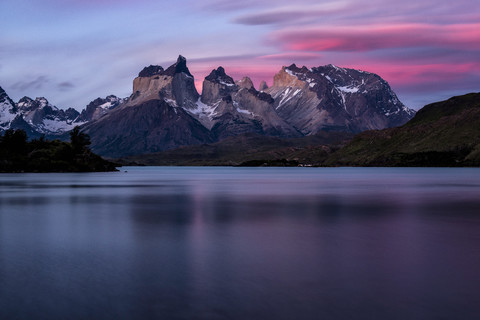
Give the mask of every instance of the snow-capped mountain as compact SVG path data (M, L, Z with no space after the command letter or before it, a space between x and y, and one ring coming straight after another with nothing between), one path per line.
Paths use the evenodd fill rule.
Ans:
M58 108L49 103L47 99L43 97L39 97L34 100L28 97L23 97L16 103L8 96L4 90L0 86L0 132L10 129L21 129L25 130L30 138L34 138L43 135L50 137L60 135L71 130L76 126L82 125L90 121L98 119L126 100L113 96L109 96L104 99L98 98L93 101L80 113L76 110L72 108L64 110Z
M110 95L105 98L98 98L89 103L86 107L75 120L76 123L81 122L85 123L93 120L97 120L121 104L128 100L125 98L119 98L113 95Z
M386 128L400 125L405 123L414 116L415 112L402 104L385 80L375 74L358 70L342 68L332 65L316 67L309 69L305 67L299 68L294 64L288 67L283 67L281 71L275 75L273 86L265 90L275 101L275 110L284 120L306 135L314 134L320 131L344 131L357 133L365 130Z
M9 97L4 90L0 87L0 132L9 128L10 127L10 123L14 120L17 115L17 110L16 105Z
M42 97L38 98L34 100L28 97L23 97L17 104L17 112L32 128L34 130L41 134L51 135L63 133L72 129L75 125L79 125L75 121L79 115L79 112L72 108L65 110L59 109L48 102L48 100Z
M207 143L246 133L283 137L300 137L315 134L322 131L339 131L353 133L402 125L412 118L415 112L401 103L386 81L376 74L329 65L310 68L293 65L281 69L274 77L274 84L269 88L263 80L257 91L248 76L236 81L228 75L223 67L215 68L204 80L201 96L196 90L194 79L187 66L187 60L180 55L176 62L166 69L152 65L144 68L133 81L133 92L129 98L123 99L113 96L95 99L80 113L73 109L63 111L53 106L44 98L31 99L26 97L15 103L0 88L0 130L16 127L41 134L61 134L81 124L84 132L91 136L93 152L114 157L160 151L187 145Z

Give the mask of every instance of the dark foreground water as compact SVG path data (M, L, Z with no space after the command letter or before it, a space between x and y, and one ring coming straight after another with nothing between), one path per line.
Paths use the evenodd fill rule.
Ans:
M480 319L480 169L294 168L148 168L124 168L118 173L68 174L0 174L0 319Z

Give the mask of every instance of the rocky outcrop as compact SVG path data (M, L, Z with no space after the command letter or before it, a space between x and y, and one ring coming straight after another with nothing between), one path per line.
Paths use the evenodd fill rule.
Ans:
M144 68L134 80L133 85L133 92L126 104L128 106L138 105L149 100L160 99L165 99L179 107L188 108L194 108L199 96L194 84L194 79L186 65L186 60L183 56L179 56L176 63L165 70L159 66L151 66Z

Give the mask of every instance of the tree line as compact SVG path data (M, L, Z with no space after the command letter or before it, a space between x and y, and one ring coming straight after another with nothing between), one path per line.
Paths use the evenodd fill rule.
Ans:
M87 134L81 132L79 127L75 127L70 133L70 142L66 142L58 140L48 140L43 136L37 139L29 140L25 131L20 129L8 129L0 137L0 172L80 172L103 171L115 171L115 164L105 160L91 151L89 147L91 143L90 138Z

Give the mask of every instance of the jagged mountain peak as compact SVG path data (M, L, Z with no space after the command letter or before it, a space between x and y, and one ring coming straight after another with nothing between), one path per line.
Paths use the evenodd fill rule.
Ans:
M27 111L39 110L47 108L48 109L55 110L59 110L57 107L49 103L49 102L46 98L42 97L38 97L34 100L30 98L25 96L25 97L21 98L17 104L17 105L20 110Z
M297 68L295 64L291 64L293 65L287 67L283 66L279 72L274 76L274 82L273 86L276 87L301 87L299 88L305 87L305 82L299 77L301 69Z
M224 68L220 65L217 69L213 69L210 74L206 77L205 78L206 81L214 82L228 86L232 86L235 85L233 78L227 75Z
M126 101L126 99L119 98L114 95L110 95L105 98L98 98L90 102L86 107L81 113L80 115L76 120L76 122L87 122L98 119L102 117Z
M11 121L13 121L14 120L16 116L18 111L15 103L10 98L4 90L0 87L0 132L4 130L9 128Z
M204 79L202 87L202 91L201 102L207 104L214 104L235 92L238 88L233 79L233 78L227 75L224 68L220 66L216 69L213 69L209 75Z
M167 68L163 73L163 75L174 76L175 74L184 73L189 76L193 78L193 76L190 72L187 66L187 59L181 55L178 56L176 63Z
M262 80L259 85L258 91L263 91L267 89L268 89L268 85L267 85L266 81Z
M1 86L0 88L0 104L2 104L6 109L11 108L15 109L14 113L15 111L16 113L16 105L14 102L8 95ZM9 107L7 108L8 105Z
M165 70L162 66L156 65L152 65L145 67L139 72L138 77L147 78L149 77L165 75L173 77L176 74L180 73L184 73L191 77L193 77L189 70L187 66L187 61L185 57L179 55L179 56L176 62L170 66Z
M2 101L8 96L2 87L0 85L0 102L4 102Z
M248 77L243 77L242 79L235 82L236 85L240 88L245 88L247 89L254 88L254 86L252 80Z
M289 70L295 73L305 73L311 70L306 67L307 66L297 67L296 64L292 64L289 66L285 67L285 69Z
M0 101L0 131L11 129L21 129L25 130L30 138L38 137L42 134L53 135L58 135L70 130L75 126L74 121L78 116L79 112L72 108L65 110L61 110L49 103L47 99L43 97L39 97L34 100L28 97L22 97L16 105L5 93L1 95L5 101Z

